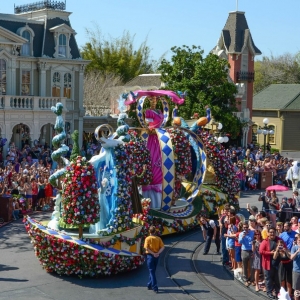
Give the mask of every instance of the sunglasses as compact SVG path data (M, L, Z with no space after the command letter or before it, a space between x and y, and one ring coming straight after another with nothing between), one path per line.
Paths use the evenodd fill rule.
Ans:
M248 229L250 227L243 227L243 229Z

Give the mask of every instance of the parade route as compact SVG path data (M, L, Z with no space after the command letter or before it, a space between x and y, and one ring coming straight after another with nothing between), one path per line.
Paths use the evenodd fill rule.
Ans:
M258 295L251 292L233 279L220 263L220 256L210 254L203 257L201 250L202 236L199 228L185 233L164 237L166 248L160 260L157 272L160 293L156 294L147 290L146 285L148 278L148 271L145 264L139 269L126 273L96 279L61 276L52 273L48 273L43 270L35 256L28 236L21 220L17 220L0 228L1 246L0 281L1 299L21 299L42 300L51 299L60 300L71 299L75 300L84 299L151 299L155 298L160 299L213 299L217 300L226 299L259 299ZM260 191L251 191L243 194L240 200L241 210L247 217L246 203L257 206L260 210L261 204L257 200ZM50 213L41 212L31 216L38 220L50 219ZM291 191L280 193L279 197L291 194ZM212 244L210 253L214 252L214 244ZM224 293L221 297L220 290Z

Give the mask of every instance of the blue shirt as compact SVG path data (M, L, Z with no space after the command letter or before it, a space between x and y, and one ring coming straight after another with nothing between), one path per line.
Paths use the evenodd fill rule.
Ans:
M252 251L252 243L254 236L254 231L250 230L249 230L245 237L243 239L244 232L240 232L238 240L241 245L242 245L241 248L243 250L250 251L248 250Z
M292 232L285 232L281 233L279 237L285 242L288 249L291 250L295 236L297 233L294 231L290 231Z
M300 254L299 252L295 258L294 257L293 264L293 271L299 273L300 273ZM298 246L296 245L294 246L293 246L291 250L291 254L293 254L298 250Z

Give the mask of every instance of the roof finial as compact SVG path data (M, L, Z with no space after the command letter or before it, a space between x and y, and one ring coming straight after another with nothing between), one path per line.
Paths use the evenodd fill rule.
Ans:
M238 11L238 0L236 0L236 11Z

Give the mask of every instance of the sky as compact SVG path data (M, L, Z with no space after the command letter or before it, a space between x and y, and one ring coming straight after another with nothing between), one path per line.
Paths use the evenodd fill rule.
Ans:
M134 43L136 48L147 39L147 44L151 50L151 58L157 60L163 55L169 60L172 54L170 50L173 46L191 45L201 46L205 56L215 46L228 17L229 12L236 11L238 1L238 10L244 12L255 44L262 51L262 55L255 58L259 59L263 56L276 56L288 53L295 54L300 51L300 27L299 22L300 0L180 0L66 0L67 12L72 12L70 19L72 27L77 33L76 38L78 46L82 47L88 41L87 28L93 30L98 26L105 38L114 38L121 37L124 31L128 31L134 38ZM14 5L21 5L37 2L28 0L1 0L0 13L14 14Z

